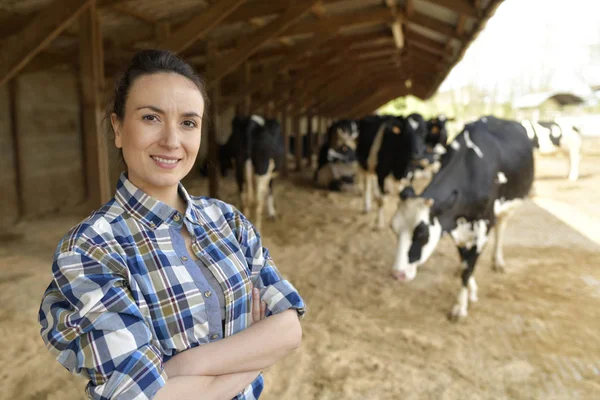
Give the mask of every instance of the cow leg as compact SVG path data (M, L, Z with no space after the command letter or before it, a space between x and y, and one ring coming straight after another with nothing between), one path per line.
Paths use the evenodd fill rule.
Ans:
M255 208L255 224L259 233L262 226L262 216L264 208L264 203L268 193L269 189L269 183L272 178L272 173L274 169L274 162L271 158L269 161L269 166L266 173L263 175L256 175L256 195L254 204Z
M377 203L378 209L376 223L376 229L380 230L384 228L384 210L385 188L385 176L381 174L376 175L377 183L375 192L375 196Z
M356 183L357 191L360 196L364 196L366 191L366 173L362 168L358 167L356 170L357 181Z
M495 227L495 231L494 252L492 267L495 272L505 272L505 263L503 255L503 244L506 226L508 221L508 214L497 219Z
M468 306L469 302L478 302L478 294L477 296L478 287L473 276L475 266L481 250L475 246L468 250L465 248L459 248L461 255L463 264L465 267L461 275L461 288L458 295L457 300L451 311L449 318L453 321L457 321L468 316Z
M253 183L253 177L254 173L253 165L251 159L247 159L244 164L243 170L244 176L245 189L242 193L242 213L248 217L249 215L248 213L253 204L255 203Z
M269 192L267 202L267 207L268 219L273 220L275 220L277 217L276 211L274 203L273 190L273 179L271 179L269 183Z
M568 179L572 181L577 181L579 176L580 156L580 150L578 146L572 146L569 150L569 154L570 170Z
M493 254L492 267L495 272L505 272L505 263L503 255L503 245L506 226L509 219L514 213L516 210L522 203L522 199L515 199L503 202L497 199L494 206L496 216L494 250Z
M372 194L372 190L373 182L375 175L372 174L365 171L364 176L365 189L364 196L364 207L365 205L364 211L365 213L369 213L371 209Z

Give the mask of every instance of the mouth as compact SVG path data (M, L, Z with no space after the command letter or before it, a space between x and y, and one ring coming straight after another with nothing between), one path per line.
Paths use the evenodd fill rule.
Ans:
M162 168L167 169L172 169L176 167L181 160L180 158L161 156L150 156L157 165Z

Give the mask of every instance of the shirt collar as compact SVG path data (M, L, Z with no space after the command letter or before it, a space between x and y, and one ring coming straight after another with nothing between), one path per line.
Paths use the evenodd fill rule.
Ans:
M181 214L177 210L166 204L150 196L136 186L128 179L127 175L124 171L120 176L117 185L115 197L118 204L130 215L148 228L153 230L157 228L162 224L166 222L173 226L179 226L183 223ZM186 208L185 217L190 222L198 224L198 216L192 199L180 182L178 185L178 191L186 203Z

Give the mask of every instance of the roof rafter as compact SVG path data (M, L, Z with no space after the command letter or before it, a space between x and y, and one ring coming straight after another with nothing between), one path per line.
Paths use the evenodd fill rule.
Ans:
M54 39L75 19L88 7L93 3L93 0L57 0L36 14L36 15L19 34L12 36L5 41L0 51L0 87L7 82L26 66L28 62L32 59Z

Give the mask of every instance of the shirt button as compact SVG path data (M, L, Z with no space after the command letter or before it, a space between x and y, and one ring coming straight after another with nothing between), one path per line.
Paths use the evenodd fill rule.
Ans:
M184 263L185 262L188 260L188 257L186 256L182 256L181 259Z
M215 334L214 333L211 337L212 340L215 340L219 338L219 335Z
M212 295L211 291L205 291L204 294L205 297L208 298Z
M179 215L178 213L173 216L173 220L176 222L179 222L181 219L180 213Z

